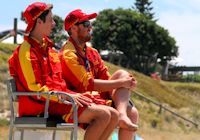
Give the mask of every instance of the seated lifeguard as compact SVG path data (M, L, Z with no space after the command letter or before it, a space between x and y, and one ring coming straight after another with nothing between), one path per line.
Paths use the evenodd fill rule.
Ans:
M111 76L108 71L108 70L100 56L98 52L93 48L86 43L91 40L92 36L91 34L92 26L90 20L96 18L97 14L95 13L89 14L83 13L80 9L76 9L71 12L66 16L64 24L65 29L68 33L69 37L66 43L62 48L60 53L60 57L62 65L63 72L63 76L66 82L70 85L70 89L76 92L88 92L94 95L94 96L98 101L112 99L115 107L119 113L119 122L118 126L120 127L119 134L119 140L133 140L134 132L138 129L137 125L138 119L138 114L137 109L129 104L130 94L130 89L133 90L136 86L137 81L133 76L126 71L122 70L118 70ZM95 90L95 95L93 94Z
M27 7L23 15L27 24L26 32L23 43L17 47L12 55L9 60L9 65L10 75L15 79L16 83L17 91L34 91L38 92L45 91L61 91L70 93L78 105L78 122L88 124L84 137L85 140L90 140L95 139L99 140L107 139L117 124L118 118L118 113L114 109L107 107L103 105L96 105L93 100L90 96L73 92L67 89L67 86L65 82L62 78L62 73L61 64L57 52L53 48L53 43L48 37L55 26L55 22L54 22L51 9L54 7L50 4L46 4L41 2L35 2ZM36 96L19 96L19 116L34 115L38 115L43 114L45 106L45 101L46 97L37 98ZM71 117L72 107L69 105L63 104L58 102L57 96L50 98L49 110L49 114L52 115L60 116L67 122L72 122L73 118Z

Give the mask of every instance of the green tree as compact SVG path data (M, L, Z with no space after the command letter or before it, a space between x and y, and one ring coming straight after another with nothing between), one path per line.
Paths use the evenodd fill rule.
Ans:
M54 42L57 49L61 48L62 46L63 41L67 39L67 36L63 28L63 22L62 18L56 15L54 15L53 18L56 24L55 28L53 28L52 32L50 36L50 37L53 41Z
M152 3L152 1L148 0L135 0L135 6L132 6L133 10L134 9L138 12L146 16L147 18L152 19L154 18L154 13L152 12L153 8L151 5Z
M109 50L115 52L118 50L122 51L125 57L123 60L121 65L126 66L130 66L129 67L144 73L149 74L152 68L157 64L157 60L160 59L160 64L164 66L168 60L170 60L174 57L178 55L178 48L174 39L169 34L167 30L160 26L156 24L156 22L149 19L145 16L137 12L130 9L124 9L120 8L115 10L109 9L104 10L99 13L99 15L94 22L93 34L94 34L92 41L94 47L99 50Z

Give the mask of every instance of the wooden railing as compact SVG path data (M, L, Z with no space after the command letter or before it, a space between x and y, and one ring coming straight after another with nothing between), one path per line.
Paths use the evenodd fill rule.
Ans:
M140 93L136 91L133 91L135 95L147 101L148 102L150 102L157 106L159 106L159 113L163 112L161 111L164 110L165 110L169 112L176 117L177 117L189 123L191 123L194 127L198 129L199 124L198 124L195 122L186 118L175 112L164 106L160 103L151 99L147 97L146 97Z

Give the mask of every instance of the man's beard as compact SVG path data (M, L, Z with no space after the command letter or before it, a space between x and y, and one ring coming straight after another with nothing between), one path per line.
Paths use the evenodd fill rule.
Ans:
M91 40L92 36L92 34L91 33L93 32L87 33L89 34L85 35L82 34L80 28L78 31L78 38L80 43L85 43Z
M92 37L89 33L87 36L79 36L81 35L78 36L79 42L84 43L90 41Z

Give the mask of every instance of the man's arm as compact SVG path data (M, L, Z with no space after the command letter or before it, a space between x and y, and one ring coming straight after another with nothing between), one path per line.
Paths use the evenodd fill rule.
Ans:
M135 88L137 82L136 81L133 77L129 77L127 78L112 80L108 80L94 79L94 90L103 92L106 91L110 91L114 89L120 88L122 87L130 89Z

